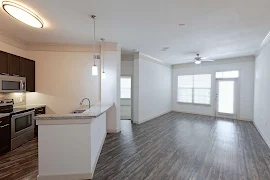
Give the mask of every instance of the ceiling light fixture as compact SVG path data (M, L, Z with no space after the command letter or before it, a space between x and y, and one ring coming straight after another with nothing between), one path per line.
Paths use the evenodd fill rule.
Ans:
M3 9L11 16L16 19L30 26L37 28L43 28L44 24L42 20L34 13L28 9L16 3L8 1L3 1L2 4Z
M267 45L270 41L270 32L269 32L261 44L261 47L263 47Z
M95 62L97 58L96 51L96 47L95 32L95 21L96 17L97 16L93 15L90 17L93 19L94 23L94 53L93 57L94 61L94 65L92 67L92 74L93 76L97 76L98 74L98 69L95 63Z
M197 64L201 64L201 61L200 60L196 60L195 63L195 64L199 65Z
M103 64L102 62L103 66L103 70L102 75L101 74L102 79L106 79L106 74L104 70L105 65L104 60L105 54L103 49ZM101 38L102 43L103 41L103 46L104 44L105 39L103 38Z

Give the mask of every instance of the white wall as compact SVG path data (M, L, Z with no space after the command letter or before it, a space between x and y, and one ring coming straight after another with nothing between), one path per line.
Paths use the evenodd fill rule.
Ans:
M126 76L124 75L132 76L133 74L134 65L134 61L121 61L121 76Z
M215 92L215 72L220 71L239 70L240 72L239 82L240 94L240 106L239 119L246 120L253 120L253 107L254 85L254 59L253 55L248 57L244 57L219 60L215 62L208 63L204 63L200 66L196 66L196 65L192 63L180 65L173 65L172 86L172 108L174 111L185 112L200 114L214 116L215 114L215 105L214 107L215 102L214 98ZM211 106L196 105L180 103L177 103L177 79L179 75L205 74L209 74L210 72L212 75L212 83L211 102Z
M270 62L270 45L268 45L261 53L256 59L255 64L255 85L254 106L254 122L257 128L258 129L268 145L270 148L270 112L268 108L270 107L269 88L270 90L270 76L269 72Z
M101 102L106 103L110 103L114 102L115 106L109 109L107 113L107 132L111 132L113 133L121 131L120 126L120 85L121 63L120 61L121 57L121 52L119 51L105 51L105 58L106 56L105 65L106 79L101 81Z
M24 50L13 46L6 43L0 41L0 50L6 52L19 56L24 57L26 57L27 51Z
M91 104L95 104L100 101L100 76L92 76L91 70L93 63L93 53L83 52L59 52L37 51L28 51L28 57L36 61L36 92L32 93L27 93L27 104L47 104L47 113L68 113L80 105L80 101L84 98L88 98L91 100Z
M145 59L140 56L139 59L135 59L134 62L134 105L133 109L134 113L134 117L133 121L136 123L141 123L163 114L171 111L171 68L164 65L161 65L152 61Z

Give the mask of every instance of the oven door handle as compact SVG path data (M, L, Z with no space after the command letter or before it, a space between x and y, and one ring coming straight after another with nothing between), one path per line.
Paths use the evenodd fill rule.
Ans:
M30 110L32 111L26 111L28 112L21 113L14 115L12 115L12 118L15 118L25 116L30 115L34 113L34 110Z

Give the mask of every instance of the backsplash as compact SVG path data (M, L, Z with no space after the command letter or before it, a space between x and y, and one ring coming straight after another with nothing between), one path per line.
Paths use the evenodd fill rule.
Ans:
M13 99L14 101L14 106L16 106L25 105L26 103L26 93L0 93L0 99Z

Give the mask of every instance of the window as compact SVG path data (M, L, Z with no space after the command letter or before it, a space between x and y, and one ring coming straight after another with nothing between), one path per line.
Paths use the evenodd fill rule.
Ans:
M211 74L202 74L200 75L190 75L178 76L178 92L177 101L180 102L188 103L203 104L210 104L211 94Z
M131 77L121 77L121 98L131 98Z
M239 71L225 71L221 72L216 72L216 78L238 78L239 76Z

